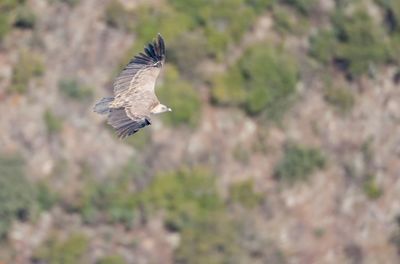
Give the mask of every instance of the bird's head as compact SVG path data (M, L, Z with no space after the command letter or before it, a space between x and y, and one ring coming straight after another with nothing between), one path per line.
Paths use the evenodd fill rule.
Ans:
M158 114L166 112L171 112L172 110L173 109L169 108L166 106L162 104L159 104L151 110L151 113L154 114Z

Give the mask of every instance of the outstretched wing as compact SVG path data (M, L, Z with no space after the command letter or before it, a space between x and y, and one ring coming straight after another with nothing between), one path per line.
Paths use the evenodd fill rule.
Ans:
M151 125L151 121L149 117L145 116L136 115L132 115L129 111L129 109L120 108L118 109L111 109L108 118L108 123L116 130L118 137L122 139L131 135L135 133L146 126Z
M115 97L118 101L118 97L122 97L127 91L131 92L135 90L141 91L146 90L154 91L154 87L156 79L165 60L165 47L164 40L159 33L157 37L153 42L148 44L144 49L145 50L134 57L116 79L113 84Z

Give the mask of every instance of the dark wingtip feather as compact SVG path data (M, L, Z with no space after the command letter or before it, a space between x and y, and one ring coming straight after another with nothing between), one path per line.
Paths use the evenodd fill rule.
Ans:
M152 43L150 43L144 47L144 53L142 52L135 56L131 62L136 62L134 63L150 65L159 62L163 62L165 58L165 44L163 39L160 33L159 34L158 32L156 40L155 38Z

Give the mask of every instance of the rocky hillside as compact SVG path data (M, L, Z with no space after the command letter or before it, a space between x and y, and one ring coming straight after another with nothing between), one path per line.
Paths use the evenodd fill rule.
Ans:
M90 263L103 264L142 263L398 263L400 248L400 6L396 0L192 0L5 0L0 3L0 207L0 263ZM92 112L93 104L100 98L111 94L113 79L134 54L155 37L159 31L167 42L167 63L157 83L157 96L174 112L155 117L151 126L124 140L119 140L102 117Z

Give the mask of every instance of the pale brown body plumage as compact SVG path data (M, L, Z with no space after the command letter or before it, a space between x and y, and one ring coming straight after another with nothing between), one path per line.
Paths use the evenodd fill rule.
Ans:
M104 98L95 105L94 111L98 113L108 115L108 123L116 129L118 136L122 138L134 134L140 129L151 124L150 118L150 114L159 113L171 110L160 103L155 93L155 83L165 60L165 46L162 38L159 34L156 40L145 48L145 53L141 53L133 58L131 61L119 75L114 82L114 97Z

